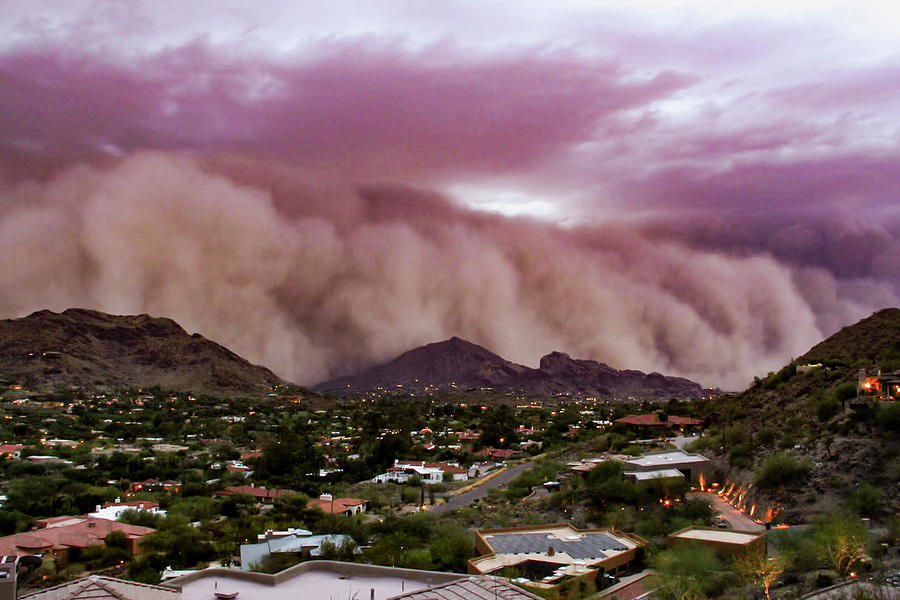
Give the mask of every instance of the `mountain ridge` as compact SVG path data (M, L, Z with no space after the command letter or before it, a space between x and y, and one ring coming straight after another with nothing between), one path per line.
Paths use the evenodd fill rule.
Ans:
M379 389L399 389L422 392L452 389L489 388L504 392L526 391L533 394L547 395L584 393L607 397L633 396L646 398L697 397L704 395L702 386L688 379L632 370L617 370L605 364L590 360L574 359L562 352L552 352L542 357L537 369L514 363L478 345L455 336L446 340L431 343L406 351L395 358L359 373L328 380L313 387L315 391L349 394Z
M287 383L265 367L252 364L227 348L196 333L190 335L173 319L146 315L112 315L91 309L70 308L60 313L42 310L18 319L0 320L0 375L35 391L54 391L73 388L102 389L158 387L168 390L211 395L261 395Z

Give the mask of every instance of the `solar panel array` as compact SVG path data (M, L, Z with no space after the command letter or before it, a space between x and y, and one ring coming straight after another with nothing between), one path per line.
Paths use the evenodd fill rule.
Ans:
M547 533L504 533L494 535L487 540L497 554L515 554L546 553L551 546L555 552L565 553L576 559L599 558L606 558L606 551L627 551L627 547L610 535L603 533L592 533L582 534L578 540L567 540L554 537L548 538Z

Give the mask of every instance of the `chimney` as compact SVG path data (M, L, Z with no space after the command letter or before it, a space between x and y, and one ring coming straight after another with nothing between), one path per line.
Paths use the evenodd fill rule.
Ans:
M100 505L96 505L95 512L100 512L102 510L102 506Z
M18 557L14 555L9 555L0 557L0 600L16 600L17 592L17 577Z

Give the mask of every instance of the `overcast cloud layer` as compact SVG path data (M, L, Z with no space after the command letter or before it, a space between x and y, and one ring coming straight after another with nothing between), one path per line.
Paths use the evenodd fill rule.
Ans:
M865 42L835 4L835 13L707 15L695 7L644 15L610 5L589 9L577 4L551 17L535 6L490 5L477 15L460 6L443 15L362 11L343 23L324 10L306 15L293 33L282 24L298 16L272 2L210 16L171 13L157 3L136 3L126 14L117 4L66 2L41 15L16 2L2 8L0 58L0 317L17 317L42 308L90 307L118 313L146 312L170 317L295 381L309 384L387 359L413 346L457 335L532 366L552 349L614 365L688 376L704 384L735 388L799 355L823 337L879 308L900 304L900 152L900 63L892 30L874 27ZM509 15L493 32L485 23Z

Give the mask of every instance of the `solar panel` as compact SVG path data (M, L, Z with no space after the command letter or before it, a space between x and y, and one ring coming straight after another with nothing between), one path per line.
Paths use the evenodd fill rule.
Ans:
M627 547L610 535L603 533L593 533L583 534L578 540L571 540L559 539L554 536L550 537L543 533L512 533L494 534L488 541L497 554L517 554L546 553L551 546L555 552L565 553L576 559L595 558L605 558L608 551L627 551Z

